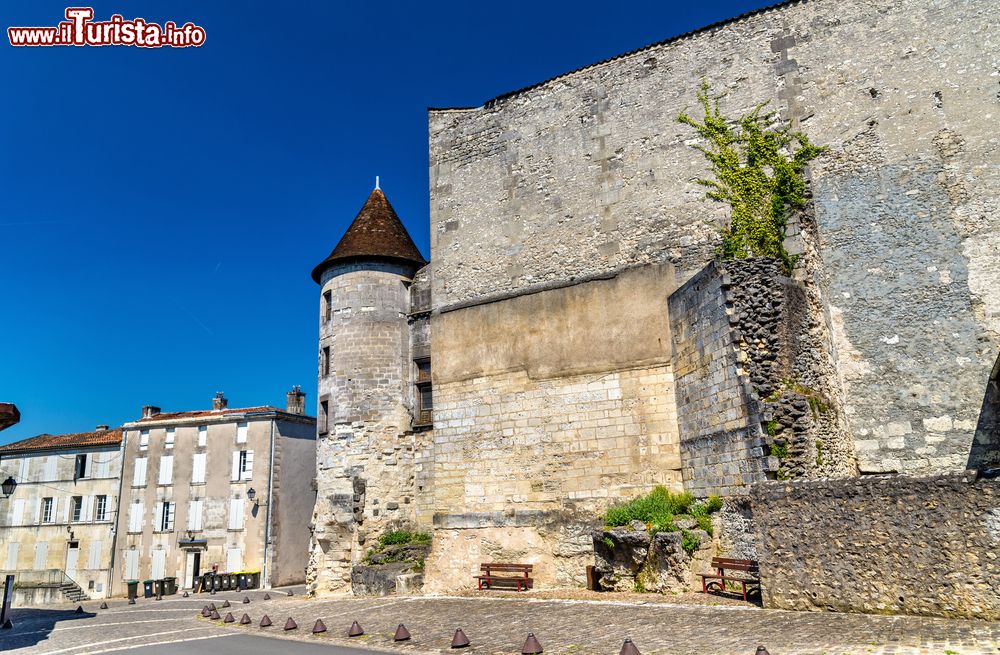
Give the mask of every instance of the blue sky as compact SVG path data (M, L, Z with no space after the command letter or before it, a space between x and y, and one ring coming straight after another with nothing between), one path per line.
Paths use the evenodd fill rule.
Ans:
M316 388L317 287L309 277L312 267L329 253L371 190L375 174L424 255L428 257L427 107L473 106L506 92L770 3L757 1L655 2L466 2L404 3L141 1L93 2L97 21L116 13L153 22L194 22L207 30L206 45L192 49L86 48L11 48L4 35L0 50L0 299L0 400L18 404L23 422L0 434L0 444L37 434L81 431L135 419L144 403L172 410L208 408L214 391L225 390L232 406L283 403L285 390L300 383L313 414ZM67 4L45 0L3 1L1 26L57 25Z

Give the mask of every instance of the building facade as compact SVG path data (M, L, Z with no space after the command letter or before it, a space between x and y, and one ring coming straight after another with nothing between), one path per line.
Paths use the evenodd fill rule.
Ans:
M285 410L269 406L230 408L222 393L215 395L212 410L163 413L157 407L144 406L141 419L124 425L122 492L118 519L113 594L125 594L125 581L176 577L179 587L190 589L196 577L217 568L218 573L259 571L263 587L302 583L308 555L309 532L307 527L315 493L313 485L315 466L315 419L304 414L304 394L296 388L289 393Z
M427 266L378 190L313 277L320 286L320 416L318 492L310 583L317 593L350 590L349 572L379 532L400 524L434 531L424 588L441 591L470 586L478 562L508 558L534 563L538 585L581 585L594 553L589 532L609 505L648 491L654 485L737 497L764 480L870 475L946 475L1000 463L991 375L1000 345L1000 219L997 213L996 71L988 65L1000 50L986 0L948 0L931 4L911 0L790 1L601 62L469 108L432 109L429 118L431 264ZM696 136L677 116L694 108L702 79L709 83L727 115L738 116L765 102L827 150L811 164L810 204L789 226L786 248L800 258L791 278L761 262L713 267L727 209L707 201L697 179L707 174ZM433 405L432 430L421 423L424 394Z
M43 603L107 597L110 591L115 526L122 462L122 430L100 426L96 431L61 435L44 434L0 447L0 477L13 476L17 483L15 493L0 504L0 555L3 571L17 575L20 586L35 588L35 595L18 599L28 602Z

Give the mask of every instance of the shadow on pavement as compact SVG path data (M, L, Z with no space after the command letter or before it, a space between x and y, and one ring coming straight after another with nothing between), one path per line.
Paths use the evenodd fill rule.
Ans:
M90 612L77 613L75 609L56 610L37 608L16 608L11 611L10 618L13 625L12 629L0 630L0 651L10 650L32 646L46 639L59 622L66 622L93 617L97 615Z

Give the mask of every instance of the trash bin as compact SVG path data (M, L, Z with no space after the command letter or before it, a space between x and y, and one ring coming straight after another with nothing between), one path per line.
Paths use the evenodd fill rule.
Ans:
M165 590L164 579L159 579L154 581L154 594L159 597L161 597L166 594Z
M250 573L249 588L256 589L260 587L260 571L255 571Z
M143 580L144 592L144 598L152 598L154 595L154 580Z
M228 574L230 586L230 589L234 590L238 590L239 586L238 575L234 573Z
M177 593L177 586L176 577L164 577L165 588L164 593L166 595L173 595Z
M126 582L128 590L128 599L133 600L137 598L137 590L139 582L136 580L128 580Z
M222 590L230 590L230 576L227 574L221 574L219 578Z
M222 578L216 574L211 575L211 587L213 591L218 591L222 590Z
M248 574L244 573L236 573L237 583L237 588L241 591L245 591L248 587Z

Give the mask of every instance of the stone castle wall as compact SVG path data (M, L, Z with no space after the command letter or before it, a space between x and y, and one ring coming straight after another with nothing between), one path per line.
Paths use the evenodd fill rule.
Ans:
M976 481L963 473L927 477L877 476L832 480L763 483L755 486L751 497L765 607L804 610L828 610L879 613L901 613L956 617L1000 618L1000 591L995 584L1000 571L997 549L1000 543L1000 483L994 480Z
M764 100L829 150L812 164L815 203L814 249L823 266L813 269L840 378L843 426L854 434L859 468L865 472L893 471L909 473L961 470L965 466L988 376L1000 343L1000 217L996 210L1000 171L993 117L999 111L995 62L1000 37L991 27L992 4L986 0L927 2L915 0L814 0L790 3L570 73L472 109L430 112L431 211L435 309L504 297L652 263L670 263L683 283L710 261L719 238L711 219L723 220L726 208L708 203L695 180L707 170L691 130L675 121L679 111L696 109L695 92L702 77L725 96L722 110L736 116Z

